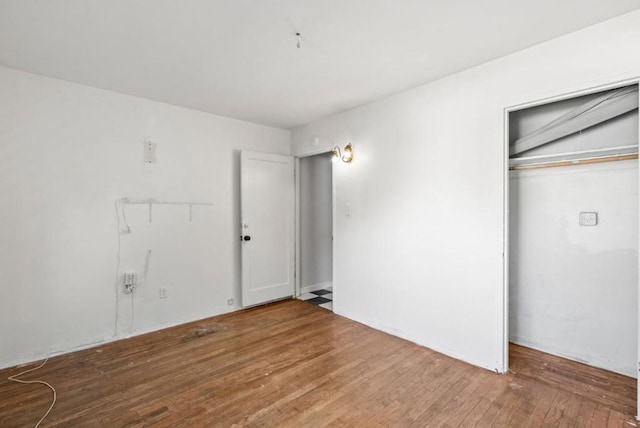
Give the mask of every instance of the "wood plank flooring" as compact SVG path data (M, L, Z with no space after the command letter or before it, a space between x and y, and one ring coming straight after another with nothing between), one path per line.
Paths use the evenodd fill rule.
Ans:
M23 379L43 379L58 390L58 402L42 426L174 427L193 426L319 427L325 426L374 427L404 426L463 427L469 426L522 427L554 426L581 427L635 427L635 380L514 345L510 348L512 373L500 375L467 364L362 325L305 302L288 300L156 332L51 359L41 370L25 375ZM15 384L5 379L25 369L13 368L0 371L0 427L33 427L48 407L52 394L45 386Z

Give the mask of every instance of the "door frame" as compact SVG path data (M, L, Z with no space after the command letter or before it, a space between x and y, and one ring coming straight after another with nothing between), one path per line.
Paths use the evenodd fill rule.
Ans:
M502 164L503 178L503 302L503 323L501 349L503 356L503 362L502 373L507 373L509 369L509 242L509 197L510 193L509 178L509 116L512 112L524 109L591 94L620 87L634 85L640 86L640 75L629 79L625 79L545 98L506 107L503 112L503 160ZM637 304L638 312L638 337L637 341L638 347L636 356L638 371L638 386L640 391L640 274L637 285L638 293L638 300ZM637 392L636 419L640 420L638 409L640 409L640 396ZM640 268L640 252L639 250L637 262ZM640 173L638 173L638 181L640 186ZM640 214L637 221L640 226ZM640 243L640 227L638 239ZM639 213L640 211L640 197L639 199ZM639 124L639 136L640 134L640 122Z
M332 149L329 147L324 147L315 151L302 154L294 155L295 185L295 262L294 273L295 277L294 298L301 296L301 248L302 244L300 224L301 216L301 210L300 163L300 159L327 153L331 153ZM336 199L335 168L333 160L331 163L331 182L332 223L332 277L333 301L335 306L335 299L336 277L335 273L336 257L335 253L336 243Z

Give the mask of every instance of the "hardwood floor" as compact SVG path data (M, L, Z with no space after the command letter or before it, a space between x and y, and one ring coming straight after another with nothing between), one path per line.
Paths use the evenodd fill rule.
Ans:
M287 427L354 426L363 427L420 426L454 427L461 426L528 426L623 427L635 426L635 380L514 345L511 349L512 374L500 375L467 364L362 325L305 302L289 300L168 329L51 359L41 370L25 375L23 379L43 379L58 390L58 402L42 426L176 427L185 426L268 426ZM52 392L42 385L20 385L5 380L23 369L13 368L0 371L0 427L33 426L49 406Z

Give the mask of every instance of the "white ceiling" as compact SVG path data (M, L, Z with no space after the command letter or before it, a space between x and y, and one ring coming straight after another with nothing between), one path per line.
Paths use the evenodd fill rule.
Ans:
M354 107L424 83L633 10L640 7L639 0L460 0L456 1L412 0L0 0L0 65L244 120L284 128L291 128L333 113ZM296 49L295 31L302 32L302 49Z

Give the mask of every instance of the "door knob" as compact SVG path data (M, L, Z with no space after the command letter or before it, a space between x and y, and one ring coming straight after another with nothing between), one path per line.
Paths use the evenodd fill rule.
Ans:
M244 241L250 241L251 239L251 237L249 236L244 236Z

